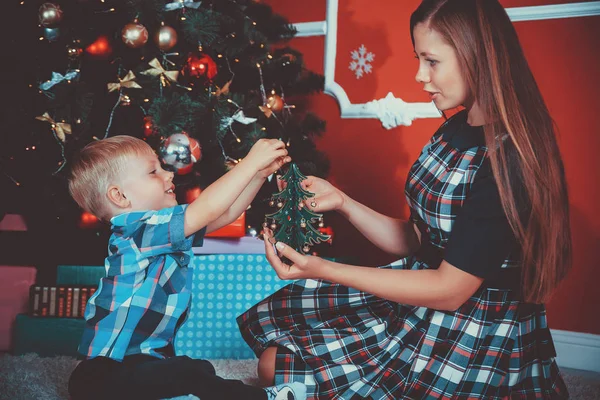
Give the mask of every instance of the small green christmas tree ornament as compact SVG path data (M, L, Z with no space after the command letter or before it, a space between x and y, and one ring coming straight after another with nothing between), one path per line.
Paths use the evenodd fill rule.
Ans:
M265 215L265 220L264 227L269 227L273 230L276 241L280 241L295 249L299 253L304 254L308 253L312 245L329 240L331 236L323 234L312 225L317 222L319 226L323 226L323 215L311 211L304 206L304 200L314 197L314 194L301 188L301 182L307 178L300 171L295 163L291 163L289 169L283 176L279 178L287 183L286 187L281 191L273 195L270 205L280 208L277 212Z

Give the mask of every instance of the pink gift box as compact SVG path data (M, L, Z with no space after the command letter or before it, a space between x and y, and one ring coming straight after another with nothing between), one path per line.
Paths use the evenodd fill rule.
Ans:
M35 283L36 273L36 267L20 266L0 266L0 351L8 351L11 347L11 337L14 322L17 314L28 312L29 294L29 287Z

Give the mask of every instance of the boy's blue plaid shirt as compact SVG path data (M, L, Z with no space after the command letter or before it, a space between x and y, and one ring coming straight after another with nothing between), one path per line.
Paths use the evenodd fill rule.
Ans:
M97 292L89 299L85 314L86 324L78 352L86 358L103 356L120 361L126 356L136 354L147 354L161 358L165 357L156 350L172 344L177 330L183 321L178 321L189 307L191 299L190 283L187 278L189 261L193 255L192 246L201 246L205 228L193 235L184 238L184 216L187 205L180 205L156 211L133 212L119 215L111 219L113 233L109 241L109 256L105 259L106 277L101 280Z

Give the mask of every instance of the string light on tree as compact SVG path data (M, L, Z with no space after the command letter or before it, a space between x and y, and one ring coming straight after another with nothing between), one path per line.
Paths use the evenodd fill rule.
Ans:
M119 104L122 106L130 106L131 104L131 99L128 95L121 93L119 97Z
M66 46L67 57L72 61L74 61L78 60L81 55L83 51L83 49L81 48L79 40L73 40L71 43Z
M145 116L144 117L144 130L143 132L145 137L148 137L155 133L155 128L153 123L152 116L148 115L147 115Z

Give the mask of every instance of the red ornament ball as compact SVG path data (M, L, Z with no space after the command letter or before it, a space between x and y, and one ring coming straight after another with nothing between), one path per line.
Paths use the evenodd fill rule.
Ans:
M107 58L112 53L112 49L109 42L108 38L104 36L100 36L96 41L92 43L86 48L86 52L92 56L96 58Z
M94 215L88 212L84 211L81 215L78 225L81 228L87 228L89 229L97 227L100 225L100 220Z
M121 32L123 42L129 47L134 48L138 48L144 45L148 40L148 32L146 28L142 25L136 22L132 22L124 26Z
M155 130L152 118L150 115L146 115L143 120L144 120L144 128L143 132L145 137L148 137L152 135L155 131Z
M191 203L198 198L203 189L199 188L201 187L195 186L185 190L184 195L184 199L183 199L185 204L189 204Z
M176 174L181 176L189 174L193 169L193 164L190 164L185 167L180 168L175 171Z
M201 152L201 148L199 143L196 139L192 138L189 138L192 161L194 163L195 163L200 160L202 156Z
M211 81L217 74L217 66L213 59L206 54L202 52L192 53L189 54L185 65L182 72L186 76L196 78L204 77Z

